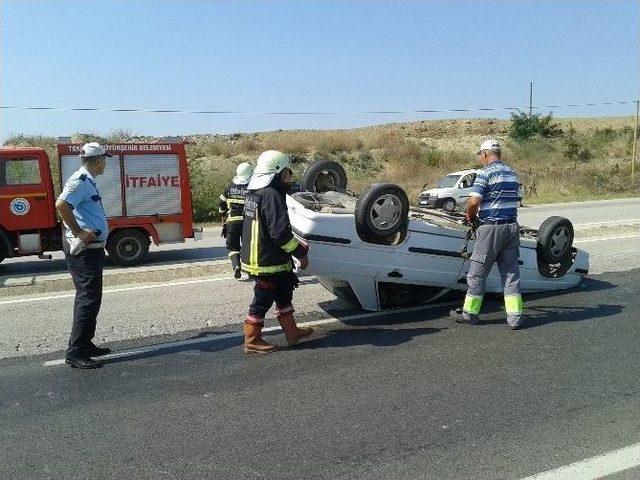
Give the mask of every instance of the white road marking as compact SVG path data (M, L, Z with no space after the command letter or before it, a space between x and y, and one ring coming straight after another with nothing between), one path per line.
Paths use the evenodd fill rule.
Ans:
M594 480L636 467L640 466L640 443L616 450L549 471L543 472L521 479L522 480Z
M622 239L635 238L640 237L640 234L631 234L633 235L628 235L609 237L604 237L589 239L576 240L572 243L577 244L595 242L600 241L604 241Z
M168 287L193 284L213 282L229 280L234 280L234 277L224 277L222 278L213 278L190 280L178 282L172 282L139 286L109 289L104 289L103 294L107 294L131 291ZM0 301L0 305L44 301L63 298L71 298L75 297L75 292L63 294L41 297L36 297L20 299L6 300Z
M614 203L635 202L640 200L640 198L636 197L627 197L625 198L614 199L608 200L599 200L581 201L558 203L536 204L526 206L527 209L540 209L555 208L569 206L577 206L593 204L597 204L604 205Z
M170 349L186 345L193 345L203 343L214 343L219 341L237 338L243 338L243 332L231 332L209 337L203 337L141 347L113 353L100 357L101 360L106 360L130 357L152 352ZM297 326L317 326L378 316L432 309L446 307L460 304L458 302L448 302L430 305L425 305L392 310L371 312L356 314L341 318L330 317L325 319L300 323ZM45 367L63 365L65 362L64 358L42 362ZM281 331L281 327L275 326L262 329L262 333L277 332Z
M574 224L574 227L586 226L603 225L613 224L624 223L633 223L640 222L640 218L633 218L635 219L618 220L612 221L608 221L592 222L588 223Z

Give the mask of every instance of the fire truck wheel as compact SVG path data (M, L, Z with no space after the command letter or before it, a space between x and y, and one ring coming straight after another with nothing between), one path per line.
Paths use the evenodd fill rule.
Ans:
M106 249L112 262L121 266L130 266L139 264L144 260L148 252L150 243L148 235L136 229L125 229L121 230L117 230L110 235L107 244Z

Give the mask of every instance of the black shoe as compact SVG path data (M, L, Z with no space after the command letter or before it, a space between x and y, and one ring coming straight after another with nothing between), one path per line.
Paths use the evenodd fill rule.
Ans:
M94 369L99 368L103 366L103 362L95 360L89 357L66 357L65 362L67 364L73 368L84 369Z
M234 270L234 278L236 279L240 279L241 277L241 268L239 267L235 267Z
M464 323L472 325L478 325L479 321L478 319L475 319L464 313L462 308L458 308L456 309L450 310L449 315L451 317L458 323Z
M93 344L91 344L88 350L88 353L90 357L94 357L103 356L108 354L112 352L110 348L104 347L99 347Z

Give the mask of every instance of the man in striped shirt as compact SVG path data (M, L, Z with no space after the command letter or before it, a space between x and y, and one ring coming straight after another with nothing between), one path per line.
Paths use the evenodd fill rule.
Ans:
M450 311L451 316L461 323L478 324L481 306L485 289L486 279L495 263L497 263L503 286L505 304L508 325L514 330L522 327L523 304L520 289L519 258L520 234L517 219L517 209L519 201L519 181L516 173L505 163L501 160L501 145L493 139L483 142L476 155L485 167L477 174L467 206L466 219L470 224L479 223L476 232L476 240L467 277L468 289L463 308Z

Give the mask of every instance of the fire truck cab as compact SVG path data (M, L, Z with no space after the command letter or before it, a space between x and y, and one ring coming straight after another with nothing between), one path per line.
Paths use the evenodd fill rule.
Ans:
M193 226L191 190L185 148L182 142L173 141L164 143L128 143L105 145L106 150L113 155L108 161L104 174L96 178L110 230L106 248L110 258L116 264L126 266L140 264L144 259L151 244L182 242L187 238L202 239L202 229ZM38 255L42 257L44 252L63 250L64 226L57 216L55 208L55 196L49 158L43 148L3 147L0 151L0 261L7 257ZM61 186L80 165L79 153L82 145L66 143L57 146Z

